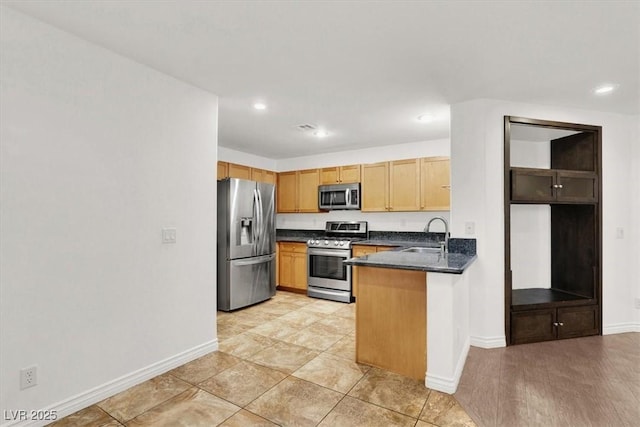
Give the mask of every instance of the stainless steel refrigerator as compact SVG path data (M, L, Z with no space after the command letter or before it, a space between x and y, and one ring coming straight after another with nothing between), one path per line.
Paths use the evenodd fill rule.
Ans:
M230 311L266 300L275 295L275 185L233 178L218 181L217 230L217 306L219 310Z

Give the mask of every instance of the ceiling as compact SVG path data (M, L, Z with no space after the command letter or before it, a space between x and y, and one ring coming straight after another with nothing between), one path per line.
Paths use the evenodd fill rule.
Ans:
M3 4L48 23L219 96L219 145L274 159L449 137L448 105L468 100L486 98L632 114L640 114L640 1L541 2L471 1L268 1L79 1L39 0L26 2L3 0ZM295 127L307 123L328 131L330 136L320 139ZM617 91L605 96L595 96L592 90L606 81L619 85ZM417 121L417 116L427 113L435 118L430 124ZM269 108L260 112L251 107L255 101L264 101Z

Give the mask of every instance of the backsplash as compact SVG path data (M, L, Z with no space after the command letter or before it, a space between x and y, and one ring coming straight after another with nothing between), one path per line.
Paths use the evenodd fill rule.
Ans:
M276 214L276 227L279 229L291 229L314 230L324 229L326 221L368 221L370 231L409 231L422 232L427 223L431 218L439 216L444 217L449 223L450 215L450 211L434 212L372 212L350 211L331 211L326 213L284 214ZM433 222L431 231L444 232L444 228L441 222Z

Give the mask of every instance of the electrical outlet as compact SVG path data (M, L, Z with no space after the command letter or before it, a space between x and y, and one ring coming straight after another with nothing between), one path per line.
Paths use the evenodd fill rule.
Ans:
M162 231L162 243L176 243L176 228L163 228Z
M617 227L619 228L616 228L615 238L618 239L623 239L624 237L624 229L621 227Z
M465 222L465 234L467 235L471 235L475 234L475 223L473 222Z
M37 385L37 366L34 365L30 367L24 368L20 370L20 389L25 389Z

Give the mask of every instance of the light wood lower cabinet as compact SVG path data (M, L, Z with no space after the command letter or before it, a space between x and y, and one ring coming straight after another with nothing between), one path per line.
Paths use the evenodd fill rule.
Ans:
M277 251L278 255L277 265L278 277L278 288L301 293L306 293L307 287L307 255L306 253L307 247L305 243L288 242L279 242Z
M366 267L357 267L360 283L356 305L356 362L382 368L424 382L427 362L426 309L426 272Z

